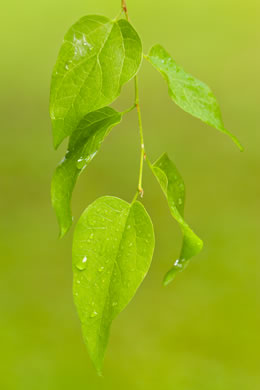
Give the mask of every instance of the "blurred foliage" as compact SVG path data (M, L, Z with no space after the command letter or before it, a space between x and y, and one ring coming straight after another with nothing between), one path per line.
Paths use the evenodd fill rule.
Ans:
M147 151L154 160L165 150L175 162L186 182L187 196L186 218L206 244L205 248L168 289L161 286L162 276L180 251L181 237L177 225L168 214L167 204L150 172L146 169L144 182L145 194L144 202L154 222L157 242L153 263L149 274L133 301L114 323L105 363L104 378L97 377L86 352L72 299L71 233L61 241L57 241L58 227L50 202L50 181L53 170L63 153L66 145L57 152L53 151L48 106L50 76L64 33L72 23L85 14L100 13L112 17L118 13L120 1L49 1L14 0L1 5L1 133L0 157L1 161L1 208L0 233L1 257L1 359L0 388L6 390L127 389L229 390L260 389L259 361L260 293L259 241L260 193L259 170L259 65L259 22L260 4L258 0L206 0L175 2L168 0L159 2L128 0L131 21L143 39L145 53L155 43L161 43L186 70L210 85L220 102L226 127L237 135L246 150L241 154L228 138L181 111L169 99L166 86L159 75L145 62L140 76L141 98ZM102 151L83 174L73 198L74 215L77 219L85 206L99 196L109 193L131 201L137 185L139 157L137 114L133 112L111 134L102 147ZM124 88L122 97L115 107L125 109L133 102L133 84Z

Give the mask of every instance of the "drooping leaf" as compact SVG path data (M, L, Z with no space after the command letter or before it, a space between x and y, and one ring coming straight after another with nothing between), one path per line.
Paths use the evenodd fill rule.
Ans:
M91 358L98 372L101 372L104 355L108 340L110 326L113 320L124 308L132 298L147 272L151 263L154 247L154 234L151 220L141 203L137 202L130 204L118 198L107 196L98 199L86 209L79 220L75 229L73 245L73 266L74 280L73 284L74 298L82 326L83 336Z
M163 191L167 199L170 210L172 215L180 225L183 235L183 242L180 257L174 263L173 267L169 270L164 279L164 284L167 285L173 280L177 272L182 271L187 266L189 259L201 251L203 244L199 237L193 232L184 219L185 188L183 180L177 169L166 153L165 153L152 165L150 165L152 171L160 184Z
M231 138L242 151L243 149L236 137L226 130L223 123L219 106L216 99L211 90L205 83L186 73L184 69L178 65L161 45L154 45L151 49L147 58L150 63L162 74L168 84L169 94L174 102L185 111L194 116L200 119L204 122L214 127L220 131L230 136Z
M50 100L50 114L52 121L54 145L57 148L64 138L71 135L78 125L82 118L90 112L111 104L119 96L122 85L134 77L138 70L142 59L142 47L140 39L133 27L125 20L114 21L102 16L91 15L83 17L70 28L64 38L52 76Z
M62 237L68 230L72 223L71 209L70 204L73 190L77 179L80 174L96 155L104 139L109 133L113 127L121 121L122 114L109 107L104 107L85 116L81 121L76 131L72 135L69 142L68 150L64 158L57 167L54 174L52 182L51 191L52 203L56 213L60 227L60 236Z

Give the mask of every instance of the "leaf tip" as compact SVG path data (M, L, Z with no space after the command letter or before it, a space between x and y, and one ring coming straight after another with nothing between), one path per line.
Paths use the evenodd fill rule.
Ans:
M57 238L61 239L65 236L68 230L69 229L60 228L59 237Z
M69 219L63 219L63 216L57 213L56 212L59 226L59 237L57 238L61 239L66 235L70 228L73 222L73 218L71 215Z
M164 277L163 282L163 286L165 287L169 285L175 278L176 274L176 270L173 268L169 270Z
M97 374L100 378L103 378L104 376L102 370L100 368L96 368Z
M67 138L63 136L62 138L61 134L57 131L58 129L57 127L56 129L56 124L53 120L52 124L53 132L53 146L56 151L64 139L65 138Z
M239 149L241 153L242 152L244 151L244 148L236 136L234 135L226 129L224 129L227 134L229 135L232 140L236 145Z
M244 148L240 142L237 138L233 136L233 140L239 149L241 153L242 152L244 151Z
M243 144L242 146L239 142L239 148L240 152L244 152L244 149Z
M104 377L103 372L103 368L105 352L106 346L105 347L102 351L98 356L94 354L94 356L91 352L91 349L88 348L89 354L92 362L96 371L97 375L101 378L103 378ZM98 348L98 345L97 346Z
M53 140L53 145L55 152L57 150L60 145L61 142L54 137Z

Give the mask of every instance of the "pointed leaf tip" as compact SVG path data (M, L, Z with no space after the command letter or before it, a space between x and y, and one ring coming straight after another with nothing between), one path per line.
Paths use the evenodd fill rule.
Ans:
M137 202L130 204L118 198L107 196L98 199L85 210L76 225L73 242L73 287L74 299L82 325L83 336L91 358L98 372L101 373L106 348L108 341L111 323L130 301L147 273L152 259L154 247L154 235L153 226L149 216L141 203Z
M163 286L166 287L174 280L176 275L176 271L172 269L170 269L166 274L164 277L163 282Z
M239 141L235 136L225 129L221 116L220 108L216 99L210 88L203 82L189 74L181 67L177 64L169 54L161 45L157 44L151 48L149 55L145 57L162 75L168 84L169 90L169 94L173 101L181 108L188 113L201 120L211 126L228 135L239 148L242 152L243 149Z

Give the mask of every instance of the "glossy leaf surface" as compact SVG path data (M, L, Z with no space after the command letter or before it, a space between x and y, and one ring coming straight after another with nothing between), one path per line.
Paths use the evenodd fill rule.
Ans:
M70 139L68 150L64 158L56 169L53 177L51 191L52 203L57 216L60 228L60 232L61 238L68 230L72 223L71 207L70 206L72 194L77 179L80 174L96 155L104 139L109 133L112 128L121 121L122 115L110 107L106 107L90 113L81 121L77 129L73 134Z
M122 85L134 77L138 70L142 59L142 47L140 39L133 27L125 20L114 21L102 16L92 15L83 17L70 28L64 38L52 76L50 100L50 113L52 121L54 146L58 147L62 140L73 133L84 116L91 112L110 104L119 96Z
M101 371L104 355L108 340L110 326L112 321L124 308L132 298L149 269L154 249L154 235L152 223L147 213L141 203L137 202L130 204L118 198L107 196L98 199L88 207L82 215L75 229L73 247L74 298L82 326L83 336L91 358L97 370Z
M173 267L168 272L165 277L164 282L165 285L169 284L174 278L177 272L182 271L186 266L190 258L199 253L202 248L203 244L199 237L193 232L184 219L185 188L182 177L173 163L169 158L167 154L163 154L151 167L151 168L159 183L167 199L170 210L172 215L180 225L183 235L183 243L179 259L175 261Z
M236 137L226 130L223 123L219 106L216 99L211 90L206 84L186 72L183 68L178 65L161 45L154 45L151 49L147 58L150 62L163 76L167 82L170 96L175 103L185 111L194 116L200 119L204 122L214 127L220 131L230 136L230 137L242 151L242 147Z

